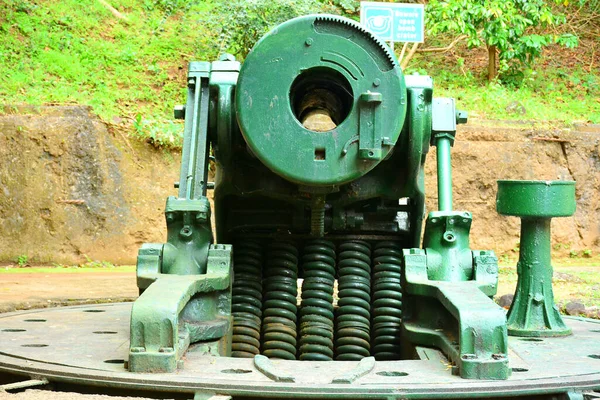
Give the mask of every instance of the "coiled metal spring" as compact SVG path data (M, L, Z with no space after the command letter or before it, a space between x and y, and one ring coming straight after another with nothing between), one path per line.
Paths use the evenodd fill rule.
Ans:
M292 360L296 359L297 331L296 319L297 315L297 298L298 258L298 252L294 245L286 242L274 242L268 248L266 255L266 267L264 272L265 278L263 282L264 289L263 296L263 322L262 353L267 357Z
M243 241L234 246L234 272L232 292L232 314L234 318L233 325L232 350L232 356L248 358L260 353L260 338L262 315L262 249L260 243L253 241Z
M372 352L377 360L399 360L401 355L400 336L402 313L401 270L401 262L402 252L400 246L393 242L378 242L375 247L373 254L373 282L372 291L373 295L372 320Z
M370 319L371 297L370 293L371 273L371 249L368 243L361 241L353 241L344 243L339 246L338 263L338 285L339 293L338 308L336 316L336 360L359 360L370 355Z
M299 356L300 360L323 361L333 360L334 316L333 295L335 276L335 247L333 243L325 240L314 240L307 243L304 249L302 259L302 267L304 274L304 279L302 287L302 300L300 312L300 327Z

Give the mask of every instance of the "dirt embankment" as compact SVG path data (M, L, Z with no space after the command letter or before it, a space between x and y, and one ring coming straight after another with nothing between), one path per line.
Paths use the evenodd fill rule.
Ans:
M111 133L104 124L85 107L58 107L26 108L0 115L0 236L0 261L11 261L20 256L27 256L28 260L71 264L90 260L105 260L117 263L134 263L138 246L147 241L163 241L165 236L163 211L166 195L175 194L172 183L177 179L179 157L126 138L118 133Z
M163 210L166 196L174 194L173 183L178 177L180 157L125 138L122 134L110 130L85 107L20 108L16 113L6 108L0 119L0 261L12 261L22 255L33 261L71 264L83 262L87 259L134 264L138 247L145 242L163 242L166 236ZM600 249L600 127L584 127L551 131L535 129L529 124L513 124L475 121L459 130L453 152L453 167L455 208L473 212L472 248L495 249L499 254L510 253L518 244L519 222L517 218L499 216L495 210L496 179L577 179L578 210L573 218L554 219L553 236L556 255L568 255L570 251L590 250L596 255ZM435 151L431 151L427 165L427 208L432 211L436 207Z
M454 208L473 212L471 243L473 249L494 249L499 255L506 254L517 256L514 249L518 248L521 221L517 218L501 216L496 212L495 203L498 179L555 180L576 180L577 210L573 217L552 219L553 252L555 256L575 255L584 257L590 253L596 255L600 250L600 126L577 126L571 129L535 129L531 123L514 123L487 121L475 121L469 125L460 126L453 150L453 160ZM431 151L426 169L427 210L436 208L435 151Z

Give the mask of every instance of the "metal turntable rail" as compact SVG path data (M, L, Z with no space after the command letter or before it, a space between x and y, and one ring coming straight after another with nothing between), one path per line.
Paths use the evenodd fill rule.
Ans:
M449 366L438 351L424 349L430 360L409 360L389 362L374 362L372 358L357 362L320 362L269 360L265 358L243 359L204 356L191 350L186 354L183 367L171 374L130 373L123 366L129 347L129 323L131 304L121 303L16 312L0 315L0 370L6 372L50 381L155 392L224 394L232 396L318 398L442 398L536 395L600 389L600 321L568 317L568 324L575 332L572 336L560 338L509 338L511 377L505 381L489 381L468 380L452 375Z

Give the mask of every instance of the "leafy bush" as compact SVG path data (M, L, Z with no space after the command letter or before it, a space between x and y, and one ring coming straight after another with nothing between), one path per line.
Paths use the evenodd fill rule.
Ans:
M222 0L215 4L214 17L209 22L214 32L218 32L219 53L229 52L241 58L245 58L257 41L272 28L281 23L297 16L319 13L339 13L338 7L316 0Z
M134 129L132 136L136 137L139 139L144 140L156 147L166 148L168 149L181 148L183 144L183 133L184 127L182 123L164 119L158 119L154 120L148 119L143 119L141 115L137 114L134 121Z
M468 47L477 47L485 44L489 52L489 78L494 79L499 71L500 76L518 82L523 76L522 71L530 66L535 59L540 56L542 48L554 42L569 48L577 46L579 38L572 34L553 35L548 33L541 33L540 29L564 24L566 20L564 15L554 12L548 3L543 0L430 0L427 7L427 18L428 34L435 35L446 32L466 35ZM496 70L496 50L499 58L499 68Z

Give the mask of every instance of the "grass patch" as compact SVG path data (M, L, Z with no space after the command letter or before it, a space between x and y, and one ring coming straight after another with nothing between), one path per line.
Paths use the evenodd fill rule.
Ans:
M473 67L466 69L463 58L458 58L458 62L449 62L449 57L420 56L407 68L406 73L430 74L434 80L434 96L439 97L454 97L459 108L469 111L470 116L486 119L541 121L550 125L561 125L582 122L600 123L600 77L595 69L589 70L581 66L574 68L559 67L545 68L542 64L536 71L530 70L525 72L524 77L519 85L506 85L498 83L488 83L485 74L476 71Z
M222 0L113 0L109 1L127 20L117 18L98 1L84 2L76 0L49 0L42 2L31 0L6 0L0 3L0 86L0 97L5 104L87 104L105 121L125 126L130 135L161 147L176 148L181 146L183 125L172 121L172 106L185 103L187 64L193 60L215 60L225 40L220 29L233 19L239 18L227 34L253 35L255 30L244 28L244 4L235 6ZM477 52L462 49L455 54L418 53L405 73L417 72L434 76L436 96L456 97L459 107L480 118L549 121L553 123L571 123L577 121L600 123L600 78L587 62L574 67L557 64L550 68L540 66L537 72L527 71L519 87L496 84L488 85ZM268 25L267 15L252 14L263 23ZM229 15L236 6L242 14ZM559 58L569 57L569 53L559 53ZM435 44L438 38L427 39ZM547 57L554 57L554 49ZM229 48L237 49L235 42Z
M156 131L158 122L172 119L172 110L174 105L185 101L185 79L188 61L199 59L213 59L217 56L215 47L211 42L211 34L202 22L209 18L212 0L182 2L162 0L115 0L110 3L127 17L127 21L116 18L97 1L83 2L72 0L37 2L22 0L8 0L0 4L0 67L4 72L0 76L0 96L5 104L89 104L100 117L110 122L119 117L128 117L132 128L134 119L140 122L133 134ZM174 134L173 138L157 139L167 145L172 142L176 148L179 144L181 134ZM141 121L154 121L151 128L144 125Z
M563 305L570 301L577 300L582 302L587 306L600 306L600 266L554 266L553 289L555 301ZM498 296L515 292L518 277L515 265L511 266L501 266L499 270L499 281Z

